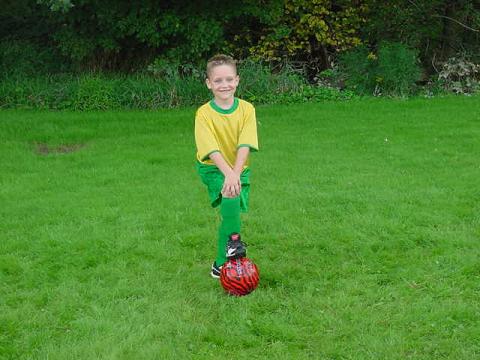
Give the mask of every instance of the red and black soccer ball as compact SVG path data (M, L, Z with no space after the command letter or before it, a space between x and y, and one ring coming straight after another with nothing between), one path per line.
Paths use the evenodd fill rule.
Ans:
M259 272L257 266L249 259L245 257L228 260L223 266L221 270L220 281L223 287L228 294L236 296L243 296L249 294L257 288L259 281Z

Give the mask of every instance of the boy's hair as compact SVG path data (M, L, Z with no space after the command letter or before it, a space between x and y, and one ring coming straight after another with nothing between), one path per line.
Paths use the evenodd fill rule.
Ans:
M235 70L236 73L237 69L237 61L230 56L222 54L217 54L209 59L207 63L206 76L209 77L211 72L214 67L222 65L228 65L232 66Z

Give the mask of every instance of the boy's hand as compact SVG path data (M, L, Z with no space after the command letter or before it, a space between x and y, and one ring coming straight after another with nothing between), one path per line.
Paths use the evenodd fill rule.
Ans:
M222 190L222 196L227 197L235 197L239 196L241 190L241 186L240 177L239 175L232 171L232 172L226 175L225 178Z
M243 165L248 157L249 149L248 147L241 147L238 151L237 161L233 169L228 165L220 152L214 152L209 156L224 175L225 177L221 193L223 197L228 197L230 198L239 196L241 189L240 175L241 175L243 169Z

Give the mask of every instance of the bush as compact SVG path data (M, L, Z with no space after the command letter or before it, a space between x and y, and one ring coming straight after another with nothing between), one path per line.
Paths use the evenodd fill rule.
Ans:
M68 66L66 63L58 64L58 57L49 49L43 48L28 41L8 39L0 40L0 77L11 76L32 76L39 73L45 73L63 71L67 70Z
M352 99L356 97L352 91L346 90L342 91L336 88L316 86L312 85L305 85L297 92L280 94L277 98L273 99L270 103L288 104L297 103L315 102L328 101L343 101Z
M468 94L476 92L480 87L480 65L478 65L469 60L470 59L461 53L461 55L448 59L443 65L438 77L439 82L445 90L459 94Z
M418 58L415 52L404 45L400 43L382 43L378 52L378 64L377 81L380 91L386 95L403 96L407 96L415 92L416 88L416 82L420 79L421 73Z
M274 69L264 63L248 59L239 64L238 69L240 76L240 83L238 89L238 96L248 101L259 103L271 103L275 98L281 94L290 94L299 92L305 84L305 80L287 65L280 68Z
M33 108L38 109L77 110L147 109L171 108L189 106L197 106L211 99L211 94L202 81L192 78L156 78L143 74L116 77L97 74L85 74L81 75L65 74L57 74L48 76L26 77L9 77L0 82L0 108ZM255 72L246 72L242 78L243 88L238 90L238 96L256 104L279 103L288 103L334 99L346 99L350 96L335 89L319 88L295 82L287 76L262 74L263 77L254 78Z
M339 56L339 75L342 79L347 89L351 90L360 95L370 95L374 93L377 85L376 78L377 68L376 57L372 52L371 54L366 46L359 46L352 50L345 52Z
M74 94L72 106L74 110L105 110L119 107L118 99L115 95L117 85L115 80L105 78L99 75L93 74L80 77L74 86L76 87Z
M152 64L147 67L147 72L155 78L153 79L150 77L143 78L147 81L146 79L154 80L161 91L169 107L184 106L191 106L200 103L209 97L209 92L205 85L205 71L190 64L182 64L178 61L174 61L163 58L157 58Z
M416 83L420 78L421 73L419 64L415 52L404 45L399 43L391 43L385 42L380 45L377 53L371 52L367 47L362 46L343 54L339 57L339 65L340 73L344 80L346 87L358 94L363 95L376 95L407 96L414 93L416 89Z
M20 107L24 108L88 110L133 109L152 109L197 106L209 100L211 95L204 82L204 72L192 66L158 61L148 68L148 72L129 75L108 75L99 73L73 74L55 74L39 76L8 76L0 84L0 107L5 108ZM310 85L288 65L277 70L261 63L248 60L239 63L239 71L241 79L237 94L241 98L256 104L281 103L288 103L329 100L344 100L352 97L352 92L342 92L337 89Z

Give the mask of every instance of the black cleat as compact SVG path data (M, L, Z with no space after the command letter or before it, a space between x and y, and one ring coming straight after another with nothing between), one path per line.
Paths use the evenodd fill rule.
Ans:
M222 266L217 266L215 261L212 265L211 272L212 273L210 273L212 277L217 279L220 278L220 277Z
M246 256L246 248L245 244L241 241L241 237L240 234L236 233L232 233L229 237L229 238L226 249L226 255L227 259L232 259L241 258Z

